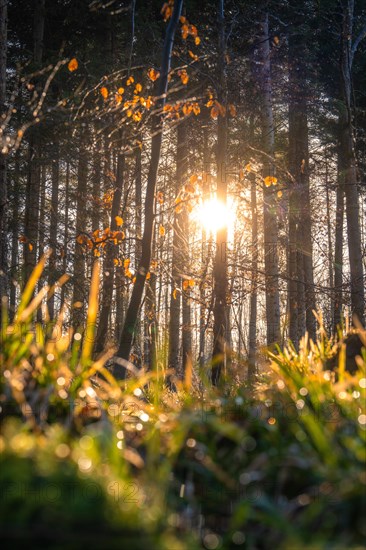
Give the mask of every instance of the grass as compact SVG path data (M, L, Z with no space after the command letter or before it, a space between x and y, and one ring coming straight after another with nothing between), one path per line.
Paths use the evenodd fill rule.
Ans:
M144 372L121 383L114 379L106 366L113 349L95 362L92 358L93 328L82 338L64 326L67 312L63 311L56 324L37 326L35 319L42 295L33 298L33 291L44 266L44 260L32 276L24 293L13 323L9 322L6 309L3 313L0 385L1 426L0 449L0 522L2 547L19 547L26 542L49 548L92 548L221 549L324 549L364 548L366 532L363 521L366 510L365 431L366 356L358 360L359 370L353 377L345 371L341 353L337 379L322 366L334 351L335 341L327 337L321 327L317 343L303 339L298 354L291 346L270 356L271 367L250 386L227 381L219 391L208 386L196 388L189 375L174 394L164 387L161 376ZM96 267L92 278L87 325L94 328L97 316L99 275Z

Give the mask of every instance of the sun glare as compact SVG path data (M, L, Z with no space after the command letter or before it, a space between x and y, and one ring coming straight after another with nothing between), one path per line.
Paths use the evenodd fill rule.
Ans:
M215 198L211 198L204 201L194 209L193 214L195 221L202 225L207 232L214 233L219 229L225 226L228 226L230 222L230 212L227 206Z

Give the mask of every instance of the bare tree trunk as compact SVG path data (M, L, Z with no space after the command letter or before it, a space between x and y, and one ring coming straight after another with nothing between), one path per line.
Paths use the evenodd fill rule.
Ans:
M92 181L92 203L91 226L93 232L99 229L100 219L100 202L101 176L101 155L97 144L93 154Z
M37 246L39 219L40 170L40 165L39 161L41 148L40 141L39 129L32 130L29 141L29 161L26 197L25 222L25 233L26 241L24 247L24 269L25 281L27 281L37 262ZM33 47L34 45L33 58L35 67L39 69L42 62L45 16L45 0L35 0L34 7L33 32Z
M290 186L289 239L290 243L289 252L289 293L288 298L289 310L290 337L296 348L305 331L309 333L310 338L315 339L316 334L315 319L312 311L316 309L314 287L311 226L312 227L310 197L308 131L306 88L306 67L303 61L303 57L306 47L302 38L291 33L289 37L289 86L290 92L289 115L289 163L293 181Z
M59 218L59 214L58 212L59 206L59 141L57 135L54 138L54 157L52 161L52 183L51 202L50 225L50 230L49 241L52 252L49 263L49 273L48 284L52 286L57 278L57 233ZM55 316L55 306L54 293L50 298L48 304L50 319L52 320Z
M329 188L328 165L328 160L326 157L325 174L325 180L326 202L327 224L328 250L329 281L328 283L330 288L333 289L334 287L334 271L333 248L332 241L331 220L330 199ZM333 298L331 301L331 320L330 324L332 327L333 319Z
M263 202L264 240L265 266L266 304L267 330L267 346L280 341L280 313L278 271L278 227L276 211L276 193L274 187L264 187ZM264 177L274 176L274 167L270 159L274 154L274 128L272 102L272 92L270 58L270 41L269 36L268 13L264 13L261 17L257 39L258 43L257 50L257 57L259 65L258 72L258 81L261 98L261 121L263 141L263 149L267 156L265 158Z
M70 165L67 161L66 168L65 186L64 219L64 237L63 246L61 250L62 264L62 274L66 274L67 268L67 260L68 242L69 234L68 230L69 216L69 202L70 180ZM65 300L66 290L63 284L61 291L61 304L63 304Z
M0 148L0 300L7 296L8 286L8 279L7 274L8 270L7 251L7 209L8 207L6 165L6 154L2 152L2 145ZM1 0L0 5L0 120L6 109L6 77L7 55L7 0ZM1 327L1 318L0 325Z
M248 379L249 381L253 380L256 370L257 338L256 339L257 329L257 293L258 271L258 224L257 205L256 186L255 175L250 173L251 187L251 218L252 222L251 233L251 253L252 257L251 262L251 280L250 303L249 325L248 348ZM241 316L239 316L239 324L241 320Z
M348 245L351 279L351 307L353 315L357 316L360 322L364 323L364 286L361 241L361 235L359 214L358 179L356 159L354 147L354 139L352 121L352 107L351 102L352 84L351 79L353 58L357 44L357 40L352 43L354 10L354 0L347 0L343 5L343 20L341 50L340 82L342 103L340 109L339 118L341 147L344 163L344 184L346 204L346 210Z
M182 274L183 266L182 249L185 236L183 232L182 221L182 212L174 211L173 234L172 271L172 290L170 299L169 338L168 363L168 368L174 372L176 376L180 376L179 362L180 352L180 331L182 291ZM176 173L176 185L175 190L178 195L187 175L186 126L184 122L178 126L177 134ZM169 375L168 383L172 386L174 385Z
M46 227L46 200L47 168L46 164L42 158L39 159L40 165L40 178L39 201L39 212L38 231L37 250L36 254L37 258L41 258L45 249ZM40 276L37 284L38 292L41 290L45 283L45 271ZM38 323L42 323L43 315L42 307L37 309L36 315Z
M341 177L342 168L341 153L339 149L338 156L338 179L336 195L336 209L335 232L334 268L334 285L333 314L333 329L335 332L341 321L343 298L343 291L342 287L343 281L343 231L344 209L344 189Z
M213 313L214 317L212 366L211 377L213 385L218 385L222 370L226 368L229 353L227 340L228 326L227 292L228 288L227 271L227 228L225 225L216 231L216 248L213 271L214 287L214 298ZM217 153L216 159L217 163L217 199L225 206L227 199L226 160L227 152L227 118L225 114L220 114L218 118ZM227 96L225 66L225 57L226 47L224 11L224 0L218 0L218 30L219 34L218 55L218 101L225 109L227 101Z
M79 328L83 323L85 315L86 297L86 263L84 247L82 243L78 242L78 238L84 234L86 229L86 212L87 190L88 166L88 157L86 147L85 130L83 130L79 144L79 157L77 179L76 208L76 224L75 228L76 236L74 266L73 295L72 303L74 308L73 313L73 324L74 328Z
M117 356L125 360L129 358L145 284L146 276L150 268L155 206L155 194L157 175L160 158L163 124L160 111L165 106L168 83L168 75L170 70L171 56L175 33L181 11L183 0L176 0L171 18L167 28L163 51L160 75L158 82L157 94L158 98L156 105L157 111L153 120L152 130L151 156L145 201L145 222L143 235L141 260L136 275L136 279L127 311L118 349ZM125 369L116 363L114 373L117 378L125 378Z
M199 341L199 361L200 369L203 370L205 363L205 353L206 311L207 310L206 301L205 280L208 267L209 257L208 246L209 242L204 228L202 228L202 246L201 257L202 271L203 269L200 285L200 307L199 328L200 332ZM210 174L211 168L208 135L208 123L205 119L203 129L203 177L202 188L203 200L206 200L210 189Z
M20 195L20 148L17 149L15 156L15 161L13 181L13 194L11 230L11 270L10 293L10 302L9 304L10 316L11 322L14 318L16 309L16 293L19 271L19 217Z
M102 351L108 334L108 323L111 310L115 275L115 267L114 262L118 253L118 247L110 241L105 248L106 251L103 266L103 274L102 297L100 315L95 347L95 351L98 353ZM124 153L118 153L117 166L116 184L114 192L111 211L110 228L112 232L119 230L115 219L120 213L123 188L124 183L125 157ZM121 293L121 288L118 292Z

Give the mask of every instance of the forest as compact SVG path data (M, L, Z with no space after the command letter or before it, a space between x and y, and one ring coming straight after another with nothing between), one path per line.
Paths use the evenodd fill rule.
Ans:
M361 550L366 548L366 385L366 6L363 0L203 0L0 0L0 540L4 548L98 549L129 548L134 549Z

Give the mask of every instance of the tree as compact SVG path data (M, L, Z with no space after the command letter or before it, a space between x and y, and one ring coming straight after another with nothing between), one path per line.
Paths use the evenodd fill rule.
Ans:
M221 374L226 365L229 354L227 337L229 321L227 303L228 299L227 262L227 228L224 223L216 233L216 244L213 270L214 290L213 288L214 298L213 312L214 320L213 334L212 371L211 377L213 385L218 385ZM218 115L217 136L217 152L216 156L217 174L217 200L226 206L227 198L227 181L226 177L227 167L227 85L225 71L226 40L225 33L224 0L219 0L218 7L218 89L217 96L223 112Z
M278 278L278 228L277 221L276 192L273 186L265 185L263 191L264 252L265 258L266 311L267 327L267 346L280 341L280 312ZM260 94L260 109L262 132L262 144L264 155L264 167L263 180L269 183L273 180L265 178L274 178L274 129L270 56L270 46L268 13L264 10L260 15L256 40L256 57L258 65L257 74L258 89Z
M0 149L0 300L7 295L7 271L8 267L7 256L7 221L8 215L7 210L7 206L8 197L7 192L6 169L6 155L3 151L3 146L1 143ZM7 0L3 0L0 5L0 118L0 127L2 127L3 115L5 115L6 105L6 78L7 56Z
M342 154L342 176L345 193L348 244L351 278L351 302L353 314L357 316L360 322L364 323L364 287L359 210L358 188L357 184L358 180L356 157L354 147L354 140L352 118L352 68L354 56L361 39L366 35L366 24L361 30L359 35L353 40L354 0L347 0L342 3L343 14L342 19L341 52L340 67L340 86L342 103L339 111L340 143Z
M175 33L181 12L183 0L176 0L166 33L163 49L160 76L158 80L156 110L152 124L151 157L146 191L144 215L145 222L142 240L141 258L137 272L136 279L126 314L118 348L117 357L128 361L135 332L138 315L143 293L146 277L150 267L152 238L153 234L156 183L161 150L163 121L161 112L165 106L168 83L168 78L171 62L171 57ZM123 378L126 370L117 363L114 368L115 376Z

